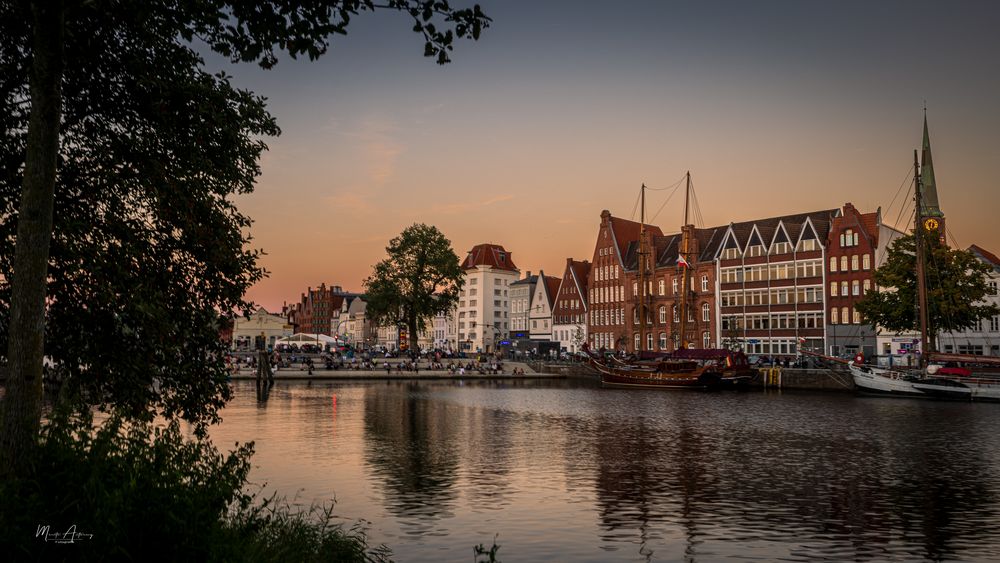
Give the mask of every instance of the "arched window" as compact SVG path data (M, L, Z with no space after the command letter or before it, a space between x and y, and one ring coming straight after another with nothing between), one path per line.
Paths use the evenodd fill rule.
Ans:
M849 324L850 320L848 311L848 307L842 307L841 310L841 320L843 324Z
M708 303L703 303L702 306L702 313L703 321L707 322L710 321L710 308Z
M667 322L666 317L666 307L662 305L659 308L659 321L661 324L665 324Z
M675 296L678 292L678 281L676 277L675 276L672 280L672 292Z
M638 351L640 346L640 337L639 333L635 333L634 336L634 347L636 351Z
M840 257L840 270L845 272L848 271L848 259L846 255Z
M710 334L707 330L702 333L703 344L703 348L707 349L711 347L711 341Z
M666 350L667 342L666 333L664 332L660 332L659 335L659 348L662 352L662 350Z
M838 312L838 308L834 307L831 310L831 324L839 324Z
M648 333L647 336L647 350L653 350L653 341L654 337L652 333Z
M640 308L637 307L633 308L633 324L638 324L639 322L639 309Z

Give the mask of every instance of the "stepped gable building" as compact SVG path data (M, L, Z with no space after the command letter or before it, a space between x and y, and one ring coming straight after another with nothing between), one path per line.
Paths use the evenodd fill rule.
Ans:
M470 250L461 265L465 275L465 283L461 292L456 320L458 327L456 331L459 349L468 352L494 352L500 341L508 338L510 327L510 287L521 275L512 259L511 253L505 250L503 246L495 244L478 244Z
M591 266L589 261L576 261L571 258L567 258L566 266L556 293L552 324L552 340L559 343L561 351L575 353L580 351L583 343L587 342L587 334L588 288L587 284Z
M865 322L854 306L867 293L875 288L874 277L880 247L881 219L881 210L862 214L849 201L843 207L839 216L833 218L826 243L827 265L827 352L834 356L847 355L854 356L861 351L867 359L876 353L876 334L873 326Z
M528 317L530 325L529 334L531 340L544 341L550 341L552 337L552 317L555 298L561 281L558 277L545 275L544 271L540 271L533 289L534 294L531 301L531 305Z
M690 236L686 318L683 340L688 348L712 348L717 346L716 282L717 278L715 259L726 228L720 227L700 229L688 224L680 233L650 237L650 260L646 272L646 318L644 327L640 325L639 303L641 292L638 284L639 244L637 240L630 244L625 259L626 264L628 351L658 351L667 352L676 350L682 341L681 328L682 301L684 288L682 266L679 262L685 231Z
M607 210L603 209L587 285L589 309L587 328L590 346L594 349L625 350L631 334L626 323L626 283L624 261L630 243L638 241L641 228L640 223L615 217ZM646 225L647 237L664 236L657 226Z
M287 312L289 322L295 326L297 332L309 334L321 334L332 336L331 330L339 317L344 298L359 295L342 290L342 286L332 286L328 288L324 282L318 289L308 288L306 293L302 294L299 301L283 311Z
M723 237L718 254L720 341L734 347L742 345L746 353L783 356L796 354L799 345L818 352L825 350L825 279L824 275L825 253L824 243L828 240L832 221L841 214L838 208L730 224Z

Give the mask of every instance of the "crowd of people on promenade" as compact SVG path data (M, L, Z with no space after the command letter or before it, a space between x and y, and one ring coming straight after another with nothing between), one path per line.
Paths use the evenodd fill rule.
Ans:
M441 353L426 354L423 358L418 354L405 355L401 358L396 355L385 354L365 352L357 354L343 354L339 352L328 352L317 354L273 351L269 353L270 366L273 372L280 370L293 370L304 371L311 375L314 371L322 368L329 371L343 370L348 371L385 371L387 375L406 373L419 374L420 370L446 372L451 375L480 374L505 374L502 358L492 354L480 354L464 361L460 359L451 360ZM227 355L226 361L231 373L238 374L244 369L248 369L252 372L257 369L257 355L244 353ZM525 369L516 367L511 371L511 375L525 375Z

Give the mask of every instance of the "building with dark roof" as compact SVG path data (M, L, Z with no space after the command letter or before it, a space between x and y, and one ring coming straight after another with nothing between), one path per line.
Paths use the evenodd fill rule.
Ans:
M532 299L528 317L530 325L529 332L531 340L546 341L552 341L552 312L556 295L561 281L559 277L545 275L544 271L540 271L533 290L534 295Z

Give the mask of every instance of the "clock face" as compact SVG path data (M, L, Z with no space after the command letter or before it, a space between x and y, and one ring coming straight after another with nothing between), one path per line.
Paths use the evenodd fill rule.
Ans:
M932 218L927 218L924 222L925 229L930 230L935 230L939 227L939 223L936 219Z

